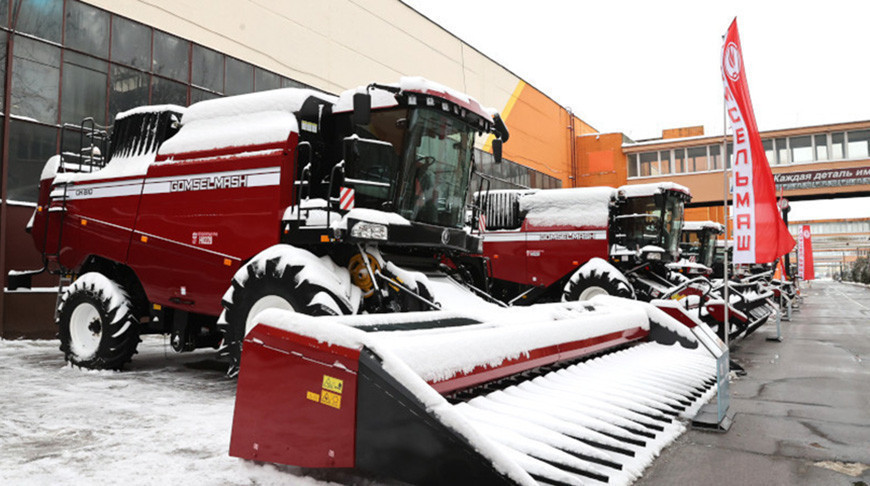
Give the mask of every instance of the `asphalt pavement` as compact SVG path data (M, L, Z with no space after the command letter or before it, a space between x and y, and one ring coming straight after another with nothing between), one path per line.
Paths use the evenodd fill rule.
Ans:
M765 339L777 335L775 322L767 323L752 335L732 345L731 358L744 367L748 374L732 380L730 410L734 415L733 423L726 433L690 429L662 453L635 484L639 486L677 485L813 485L870 486L870 288L829 281L815 281L802 289L803 303L790 320L781 322L783 342L772 342Z

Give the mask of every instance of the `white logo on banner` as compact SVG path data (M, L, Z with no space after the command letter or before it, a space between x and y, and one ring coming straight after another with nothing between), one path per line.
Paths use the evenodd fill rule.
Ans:
M741 62L741 54L735 43L731 42L726 46L724 55L723 64L726 74L732 81L736 81L740 78Z

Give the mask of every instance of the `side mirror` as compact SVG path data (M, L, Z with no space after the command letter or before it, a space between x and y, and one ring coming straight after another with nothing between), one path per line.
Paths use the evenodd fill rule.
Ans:
M352 120L355 125L366 125L370 123L371 117L371 95L366 92L364 93L355 93L353 97L353 109Z
M492 141L492 151L495 163L499 165L502 161L502 149L503 141L499 138L497 138Z

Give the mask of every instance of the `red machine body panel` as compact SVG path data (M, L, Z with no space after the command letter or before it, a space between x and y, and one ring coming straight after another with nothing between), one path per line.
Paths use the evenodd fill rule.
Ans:
M484 234L484 255L489 258L493 278L533 286L548 287L594 257L608 259L608 241L607 228L595 227L552 226L548 227L534 226L525 221L519 231L489 231Z
M142 188L143 177L128 176L111 178L79 180L63 184L55 184L51 190L51 200L49 207L51 222L50 226L60 227L58 261L67 268L77 268L89 254L96 254L115 261L125 261L135 220ZM53 241L50 240L47 246L51 248Z
M230 449L230 455L246 459L309 467L353 467L355 463L356 403L359 351L318 342L313 339L283 330L261 325L253 329L244 340L244 357L238 383Z
M221 298L232 276L242 262L264 248L278 242L280 221L290 192L290 184L282 184L282 175L295 173L292 152L280 146L261 150L248 148L238 154L195 158L152 164L146 177L138 215L127 261L139 276L150 301L165 305L183 305L185 309L216 316L221 310ZM174 268L172 272L165 272L166 267Z
M66 268L77 269L90 254L127 264L137 273L150 302L215 316L221 312L221 297L241 263L263 249L279 241L281 217L285 208L292 203L298 133L291 133L284 142L160 156L148 166L146 175L98 178L99 172L85 178L74 176L72 182L53 184L51 195L35 218L33 236L38 248L45 246L45 253ZM52 184L47 178L41 185Z

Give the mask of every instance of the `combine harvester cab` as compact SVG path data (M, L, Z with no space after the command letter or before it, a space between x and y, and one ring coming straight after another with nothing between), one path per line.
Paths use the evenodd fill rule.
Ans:
M666 301L662 311L648 304L600 295L589 302L558 303L507 309L482 303L473 310L369 316L310 317L272 309L257 316L257 324L244 341L230 449L234 457L311 468L354 468L358 473L415 484L629 484L660 451L685 429L681 417L690 417L715 392L715 354L723 349L709 329ZM668 316L673 312L685 325Z

